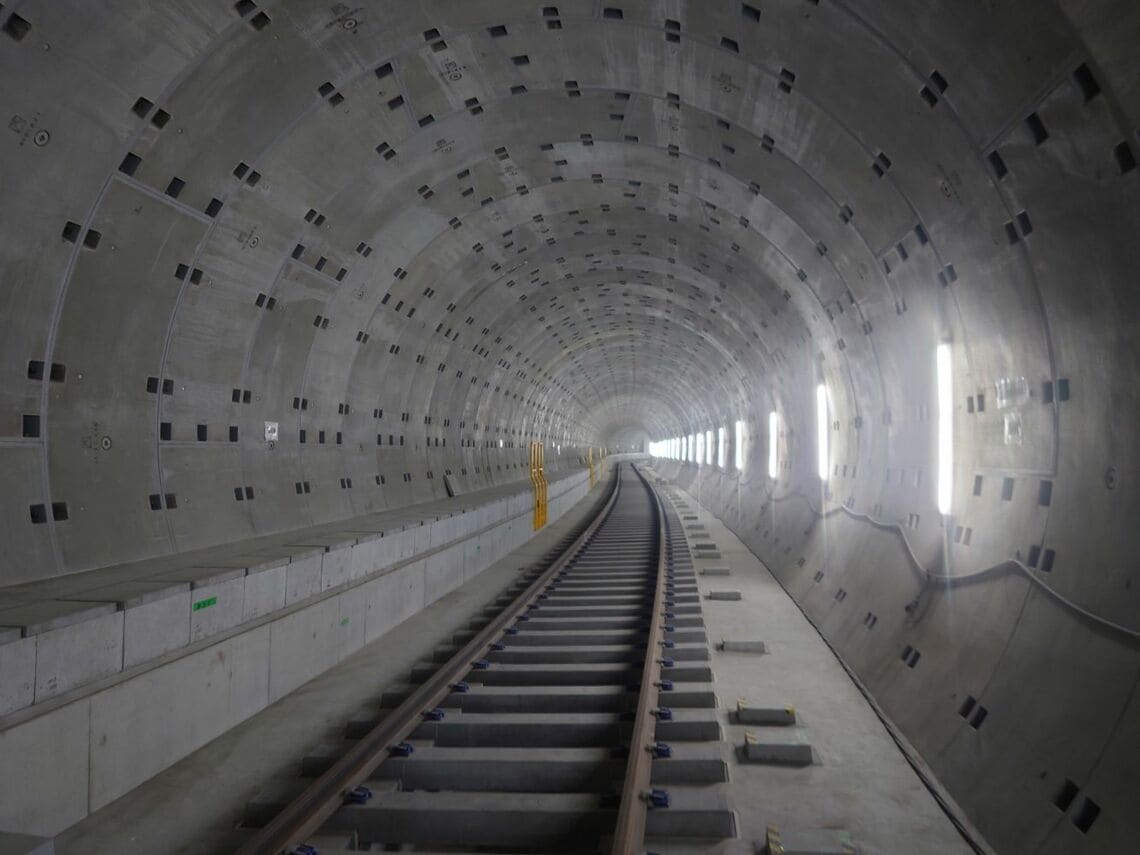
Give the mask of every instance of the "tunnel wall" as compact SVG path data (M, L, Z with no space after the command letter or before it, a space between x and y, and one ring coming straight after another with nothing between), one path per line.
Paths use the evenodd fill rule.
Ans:
M4 481L0 586L340 520L447 495L525 478L526 442L545 441L551 474L579 467L586 448L632 432L655 440L747 421L753 441L745 477L701 474L701 494L786 583L1002 851L1126 851L1137 832L1128 802L1136 794L1138 621L1135 431L1140 350L1136 307L1140 5L1123 0L987 3L703 2L379 2L355 10L316 2L24 2L0 9L0 71L8 129L0 172L0 468ZM941 340L954 347L956 486L949 529L934 507L933 348ZM814 386L829 388L832 453L824 492L814 466ZM774 485L762 478L767 411L781 414L781 471ZM930 574L963 577L941 591Z
M1130 806L1134 781L1130 767L1137 741L1136 640L1087 616L994 551L976 565L968 549L952 545L961 580L951 586L927 580L921 566L937 566L934 554L905 524L834 507L820 516L820 490L802 491L751 477L659 460L654 469L675 480L728 525L760 557L928 763L998 852L1127 851L1138 821ZM1076 826L1084 798L1092 799L1100 810L1086 834ZM1001 513L998 496L963 520L968 523ZM1067 812L1056 803L1067 793Z

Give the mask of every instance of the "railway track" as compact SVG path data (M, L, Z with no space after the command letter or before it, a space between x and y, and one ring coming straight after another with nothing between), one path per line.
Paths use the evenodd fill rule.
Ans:
M361 851L521 853L570 852L590 853L697 852L736 834L736 821L717 784L728 779L707 645L691 560L679 520L632 465L618 464L605 505L581 531L565 539L547 566L534 567L433 661L415 667L407 685L386 692L377 715L347 725L344 742L303 759L301 779L274 784L248 806L244 823L250 830L239 855L318 851L322 854Z

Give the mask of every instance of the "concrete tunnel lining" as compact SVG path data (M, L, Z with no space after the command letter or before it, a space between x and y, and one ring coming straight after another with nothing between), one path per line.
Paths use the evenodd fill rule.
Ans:
M462 494L526 483L526 443L544 441L551 476L578 474L587 451L748 424L745 470L659 461L659 469L693 492L769 566L999 851L1122 851L1135 832L1137 705L1140 586L1133 586L1137 390L1137 175L1140 7L1122 2L931 6L917 11L837 2L379 2L352 10L309 2L63 3L17 0L0 8L0 53L9 131L0 177L0 464L6 490L0 525L0 610L59 580L446 499L445 476ZM953 346L955 461L952 517L935 507L934 346ZM815 472L814 387L825 382L833 414L826 496ZM781 417L779 477L767 479L768 412ZM1067 782L1080 792L1071 810L1054 799ZM1075 820L1087 800L1099 811L1085 830ZM922 652L915 668L899 660L906 648ZM281 438L267 444L264 423L277 422Z

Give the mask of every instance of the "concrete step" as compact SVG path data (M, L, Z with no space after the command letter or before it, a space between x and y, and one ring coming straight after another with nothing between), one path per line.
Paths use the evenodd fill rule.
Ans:
M439 722L422 722L412 733L414 739L433 740L435 745L446 747L607 747L618 744L628 735L632 726L613 713L486 714L465 712L451 715Z
M465 678L469 683L487 685L574 685L627 684L640 682L641 667L624 663L604 663L592 665L565 665L553 664L536 667L525 665L501 665L496 663L486 670L472 670ZM689 665L677 665L663 670L662 676L668 679L686 682L712 682L712 668Z
M517 626L528 631L578 631L628 629L644 628L649 623L645 617L633 616L591 617L558 617L546 612L535 612L533 617L526 621L520 622ZM703 627L704 623L700 606L683 604L667 610L675 616L667 620L670 625L681 628Z
M572 688L541 686L492 686L474 685L468 693L450 693L440 704L443 708L479 712L571 712L610 711L629 708L636 705L636 692L625 685L576 686ZM397 707L413 689L405 685L384 693L380 708L362 711L358 718L377 721L383 712Z
M242 825L252 828L258 828L269 822L287 805L292 801L312 782L308 779L301 777L275 779L265 784L253 799L246 803L242 816ZM382 790L395 791L399 785L397 781L384 781L378 784L378 789Z
M616 819L616 810L601 807L598 795L591 793L434 793L419 791L378 794L366 804L341 807L324 825L325 830L357 831L362 840L380 843L476 847L501 846L529 850L574 848L578 851L592 851L598 839L611 828Z
M586 647L567 646L563 647L548 646L526 649L508 648L501 651L493 651L487 654L487 659L493 663L512 664L587 664L629 662L635 658L640 659L644 657L646 648L634 645L610 646L595 645ZM702 645L684 646L679 645L672 648L658 648L660 654L678 661L706 661L710 658L707 647Z
M503 636L500 640L508 649L519 648L552 646L615 645L645 641L646 630L635 630L600 631L569 631L558 633L540 631L530 631L513 635ZM665 636L678 644L707 644L707 635L701 630L675 630Z
M659 838L686 838L713 841L736 838L738 825L736 814L729 807L725 796L718 788L675 784L663 788L669 793L671 804L667 809L655 809L648 812L646 826L646 847L652 850L652 842Z
M669 743L678 742L715 742L721 739L722 731L720 723L714 718L709 718L708 713L694 709L673 708L673 721L657 720L654 732L655 738Z

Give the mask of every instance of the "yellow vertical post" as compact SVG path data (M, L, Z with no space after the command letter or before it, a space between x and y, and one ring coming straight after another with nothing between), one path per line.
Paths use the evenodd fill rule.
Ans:
M544 471L544 443L536 443L537 463L537 478L539 489L539 495L540 501L539 508L540 512L539 527L546 526L548 519L548 507L547 482Z
M541 500L538 476L538 453L537 449L538 443L532 441L529 444L529 473L534 495L534 506L532 520L533 529L538 530L541 526Z

